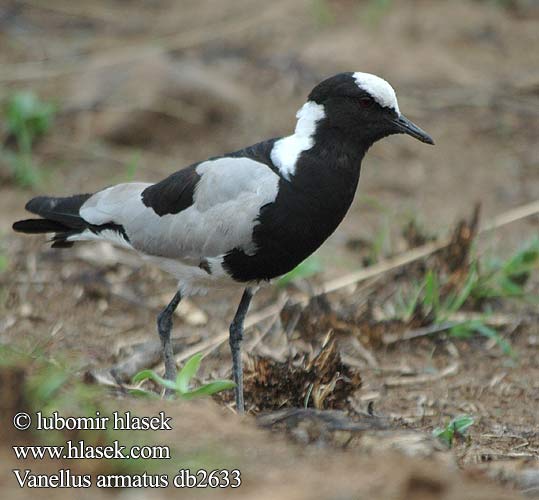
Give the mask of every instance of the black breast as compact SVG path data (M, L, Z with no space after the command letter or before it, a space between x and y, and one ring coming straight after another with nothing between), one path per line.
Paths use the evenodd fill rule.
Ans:
M359 177L361 158L357 153L338 157L323 151L318 151L314 149L302 154L292 181L280 180L278 196L274 202L262 207L259 218L259 223L254 227L253 238L258 248L254 255L247 255L242 249L234 249L225 256L224 266L234 279L242 282L268 280L282 275L290 271L312 253L332 234L344 217L353 200Z

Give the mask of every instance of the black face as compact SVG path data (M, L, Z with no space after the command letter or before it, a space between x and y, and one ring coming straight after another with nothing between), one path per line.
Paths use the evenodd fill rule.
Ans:
M341 73L322 82L314 88L308 99L324 106L327 123L329 127L338 129L353 140L361 140L368 143L372 143L389 135L402 133L407 134L425 143L435 144L431 137L405 117L389 107L383 107L366 91L359 87L352 73Z

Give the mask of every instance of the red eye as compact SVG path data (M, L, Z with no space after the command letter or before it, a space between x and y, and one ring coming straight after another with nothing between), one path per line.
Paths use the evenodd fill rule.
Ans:
M373 100L369 97L363 97L359 99L359 104L361 108L368 108L372 106L373 102Z

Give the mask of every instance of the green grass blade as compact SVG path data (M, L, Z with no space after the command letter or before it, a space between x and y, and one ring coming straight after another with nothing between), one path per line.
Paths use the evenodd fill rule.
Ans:
M497 345L499 346L503 353L514 358L515 354L512 348L510 343L497 331L483 323L479 321L474 325L474 329L480 334L490 339L494 340Z
M448 316L457 312L463 306L466 301L470 296L477 281L477 273L475 267L471 267L467 277L464 285L460 291L449 301L444 308L444 311Z
M468 415L461 415L454 418L451 422L452 426L456 433L461 434L459 435L464 435L470 427L474 424L474 418Z
M439 286L438 279L435 273L430 269L425 277L424 284L424 298L423 303L428 312L432 311L436 316L439 309Z
M450 428L446 427L444 428L435 428L433 431L433 436L437 438L445 444L446 446L451 447L452 445L453 440L454 436L454 431Z
M189 390L189 383L194 376L195 376L199 369L201 362L203 356L202 353L197 353L188 360L180 371L177 376L176 383L177 390L181 393L187 393Z
M129 394L136 397L141 397L151 399L158 399L158 396L154 392L148 391L142 389L134 388L133 388L128 390Z
M405 321L409 321L413 315L417 308L417 305L423 290L423 285L416 285L411 297L408 302L405 306Z
M435 437L439 439L449 447L452 446L455 436L464 436L471 425L473 425L474 421L473 417L466 415L459 415L448 422L444 428L435 428L432 433Z
M162 386L173 390L177 390L177 386L176 386L175 382L165 379L160 376L152 370L147 369L139 372L133 377L132 382L135 383L141 382L150 379Z
M209 396L222 391L232 389L235 387L235 383L230 380L215 380L196 389L181 394L181 397L185 399L191 399L204 396Z

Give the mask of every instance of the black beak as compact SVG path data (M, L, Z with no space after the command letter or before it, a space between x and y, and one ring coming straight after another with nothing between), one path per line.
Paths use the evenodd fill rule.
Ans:
M424 131L419 127L402 115L393 120L392 122L396 128L396 133L403 133L411 136L427 144L434 145L434 140Z

